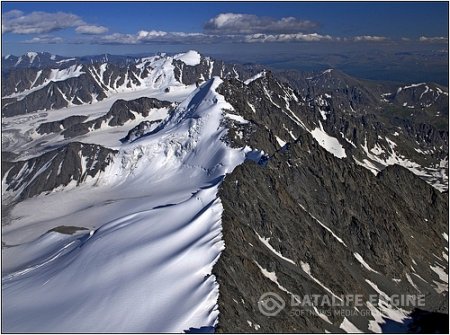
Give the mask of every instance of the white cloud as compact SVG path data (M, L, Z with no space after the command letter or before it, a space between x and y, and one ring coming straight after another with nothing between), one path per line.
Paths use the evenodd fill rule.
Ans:
M10 19L19 17L23 15L23 12L19 10L10 10L12 11L5 12L2 16L3 19Z
M113 33L115 34L106 35L98 37L89 41L93 44L137 44L138 40L136 35L129 34Z
M359 42L380 42L387 41L388 39L387 37L381 36L376 36L366 35L364 36L357 36L353 38L354 41Z
M82 26L78 26L75 30L77 33L90 35L94 35L106 33L108 30L108 28L103 26L89 25L80 25Z
M315 33L307 34L299 33L294 34L254 34L245 36L245 42L251 42L249 43L260 42L264 43L269 42L304 42L327 41L331 41L334 39L329 35L322 35Z
M448 38L446 37L431 37L421 36L419 39L420 42L431 42L431 43L435 42L448 43Z
M329 35L323 35L316 33L303 33L299 32L295 33L277 34L253 33L255 34L218 34L208 33L186 32L169 32L157 30L141 30L134 34L126 34L116 33L99 37L89 41L94 44L140 44L163 43L183 44L200 43L223 43L227 42L244 43L259 43L282 42L302 42L325 41L333 41L335 39ZM218 25L226 25L230 18L218 15ZM290 18L280 20L288 22L296 19ZM243 14L229 14L240 16Z
M159 42L166 43L194 43L198 42L203 43L209 43L215 41L215 36L211 35L207 35L202 33L197 33L175 32L153 31L140 31L138 34L138 40L143 43Z
M149 31L142 30L137 33L137 38L140 40L149 40L163 37L168 35L168 33L163 31L157 31L153 30Z
M56 44L61 43L63 42L63 38L54 36L44 35L42 36L40 36L32 38L33 39L23 41L23 43L32 44Z
M254 34L258 33L279 34L297 33L310 30L319 27L317 23L307 20L299 20L293 17L286 17L278 20L270 17L263 17L247 14L223 13L211 19L203 26L206 32L218 34Z
M192 43L204 43L219 42L217 36L200 33L170 32L152 30L150 31L142 30L134 34L126 34L116 33L99 37L91 40L91 43L96 44L140 44L163 43L185 44ZM221 42L225 39L221 38Z
M38 34L47 33L71 27L77 27L86 24L79 16L72 14L61 12L53 13L41 12L37 11L29 14L25 14L20 11L14 10L4 13L2 16L2 33L7 33L9 32L17 34Z
M174 32L156 31L155 30L149 31L142 30L135 34L121 34L117 33L103 36L90 40L94 44L140 44L163 43L188 44L193 43L214 43L233 42L256 43L285 42L302 42L329 41L335 40L329 35L321 35L316 33L306 34L301 33L291 34L260 34L238 35L220 35L197 33Z

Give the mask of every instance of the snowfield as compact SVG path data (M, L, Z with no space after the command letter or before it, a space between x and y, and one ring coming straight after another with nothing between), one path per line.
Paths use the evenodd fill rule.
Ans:
M16 206L12 214L33 213L20 218L4 230L4 241L9 245L16 245L5 249L3 281L3 330L7 332L182 332L190 328L213 327L218 323L217 299L219 290L211 270L224 247L221 231L222 204L216 193L223 178L246 159L250 148L232 149L220 140L227 130L222 126L223 109L233 109L215 90L222 81L215 77L196 90L167 117L154 132L122 147L111 165L95 180L91 179L79 187L68 187L50 194L29 199ZM60 226L75 226L89 228L70 235L47 230Z
M310 131L311 134L321 147L322 147L326 150L338 158L343 158L347 157L346 152L344 148L336 138L329 135L325 132L322 125L319 120L319 128L315 128L314 130Z
M183 62L187 65L190 66L194 66L200 64L201 60L201 56L197 51L191 50L185 53L174 55L174 59L179 60Z

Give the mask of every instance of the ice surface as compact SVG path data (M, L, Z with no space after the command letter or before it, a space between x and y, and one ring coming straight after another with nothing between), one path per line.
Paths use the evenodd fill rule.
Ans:
M364 333L355 326L345 317L344 318L340 326L339 327L343 330L348 333Z
M252 82L260 78L265 76L266 72L264 71L262 71L248 79L243 82L247 85L248 85Z
M380 273L370 267L365 261L360 254L355 252L353 255L363 267L372 272L378 273Z
M339 158L343 158L347 157L344 147L340 143L336 138L331 136L325 132L322 125L319 120L319 127L314 129L310 133L322 147L335 156Z
M378 307L388 318L398 322L402 322L407 316L407 312L400 308L395 307L390 304L391 299L389 295L384 292L374 283L367 279L365 281L377 292L379 296Z
M407 272L405 275L407 279L407 280L411 285L412 286L419 292L420 292L420 290L417 286L413 281L409 274Z
M445 269L444 268L439 266L439 265L432 266L430 265L431 270L437 274L440 280L448 284L448 274L445 273Z
M264 276L273 282L278 286L278 288L287 293L291 295L295 295L294 294L280 284L277 277L275 272L271 272L267 270L261 266L255 261L254 261L255 263L258 267L263 275Z
M310 278L324 289L331 294L337 299L340 301L342 301L342 299L333 292L321 282L311 274L311 268L309 264L305 262L301 262L301 268L304 272L308 274Z
M35 134L35 130L39 124L63 119L72 115L83 115L88 116L88 121L97 118L106 114L114 103L120 99L127 100L131 100L143 97L147 97L174 102L180 102L187 98L195 89L195 85L191 85L187 86L178 84L171 87L170 92L166 93L163 88L153 88L145 87L131 91L118 92L103 100L92 104L81 105L44 112L40 111L24 115L2 118L2 140L6 140L10 133L14 134L6 146L4 144L4 150L15 151L23 155L21 159L28 158L23 154L29 151L30 156L34 156L40 153L40 143L52 142L52 144L63 144L69 141L62 138L62 136L56 139L54 134L41 136L36 134L32 139L29 134ZM94 132L84 135L76 139L84 142L101 144L110 147L115 147L120 144L119 140L132 128L137 125L131 121L122 127L117 127L106 129L104 128ZM155 113L151 113L146 120L161 119L162 115L154 118ZM141 121L144 119L136 118Z
M67 59L63 59L59 61L57 61L55 62L59 64L69 62L71 61L75 61L77 59L73 58L69 58ZM54 57L53 59L56 57L52 56Z
M247 124L250 122L246 120L242 117L242 116L234 114L228 113L224 113L224 116L229 119L236 121L238 123L243 124Z
M424 85L426 85L426 83L422 82L424 83L421 83L413 84L402 87L402 89L408 89L418 87Z
M276 140L280 147L284 147L285 146L287 142L286 142L278 137L279 136L275 136L276 138Z
M269 242L270 240L270 238L266 238L262 237L257 233L256 233L260 241L272 252L276 255L284 260L289 262L295 265L296 264L293 260L288 258L284 256L279 252L272 247Z

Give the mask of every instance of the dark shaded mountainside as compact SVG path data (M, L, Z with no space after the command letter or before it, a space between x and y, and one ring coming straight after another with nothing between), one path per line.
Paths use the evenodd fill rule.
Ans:
M214 269L221 289L219 332L259 331L264 332L305 332L342 331L338 327L344 322L337 307L326 319L310 307L309 314L300 315L292 314L293 308L287 307L276 316L267 317L258 310L262 293L274 292L281 296L288 306L293 294L303 296L310 294L335 295L361 294L365 297L380 290L390 296L397 294L425 294L428 309L448 313L447 296L441 296L432 288L437 276L429 267L440 265L445 267L447 262L441 258L447 244L442 234L448 230L448 194L442 194L405 169L397 165L386 168L377 176L347 159L338 159L324 149L286 114L274 112L264 106L268 101L253 99L257 83L241 90L237 89L238 84L232 81L224 83L221 92L251 124L246 143L264 150L270 156L265 163L246 162L226 178L220 192L224 208L222 223L227 246ZM348 318L358 329L365 331L378 329L369 326L360 307L360 312ZM286 131L278 125L284 125L297 135L280 149L274 140L275 136L287 136ZM258 114L241 107L239 101L253 101ZM359 257L370 265L371 271L359 261ZM273 252L272 248L279 252L285 259Z
M51 191L59 187L69 185L73 180L76 186L85 181L88 177L95 178L111 162L112 158L117 151L106 148L102 146L77 142L72 142L67 145L48 152L42 155L23 161L7 162L9 161L2 161L2 177L7 186L6 190L12 191L18 194L20 201L40 194L44 192Z
M332 69L316 74L262 71L260 67L231 65L203 57L198 65L190 66L178 60L173 61L175 79L184 84L199 84L217 75L225 81L216 89L234 109L228 112L242 116L248 123L233 119L225 119L229 130L224 140L233 147L249 146L265 152L263 158L257 162L249 160L226 176L219 193L224 209L222 218L223 238L226 246L213 271L220 286L218 332L292 332L393 331L420 332L429 312L440 313L448 319L448 166L448 88L428 83L401 85L360 80ZM106 124L111 127L125 126L138 115L147 117L152 109L173 108L174 104L150 98L127 101L118 100L103 116L89 120L82 116L73 116L39 125L36 131L42 136L58 134L75 141L35 157L22 159L18 151L2 154L2 175L5 190L17 201L98 176L115 157L115 150L96 145L79 143L79 137ZM38 67L14 66L20 58L13 59L8 70L2 74L2 116L9 117L81 103L92 103L123 87L159 82L153 77L150 60L125 58L113 63L73 60L57 63L70 65L70 78L52 81L56 72L50 69L44 56ZM349 315L338 314L343 308L314 306L299 310L289 305L294 295L303 296L312 294L337 296L361 294L365 300L374 293L380 297L377 303L351 308ZM414 309L395 305L390 296L399 295L425 295L425 305L416 310L414 322L403 321ZM270 317L261 313L262 293L275 292L287 305L278 314ZM156 130L159 121L144 121L131 129L122 141L127 142ZM18 78L28 78L21 89Z

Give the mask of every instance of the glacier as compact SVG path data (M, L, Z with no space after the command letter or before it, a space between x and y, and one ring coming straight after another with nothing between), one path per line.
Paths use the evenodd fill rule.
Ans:
M129 143L123 144L114 160L101 175L75 187L66 187L50 194L29 199L19 204L21 213L35 213L5 233L18 245L5 248L3 275L3 330L9 332L182 332L190 328L215 327L218 321L217 302L219 291L212 268L224 247L221 230L222 204L217 195L218 188L226 175L245 160L248 154L255 155L250 148L230 148L221 140L228 130L223 126L224 111L233 108L215 91L222 79L215 77L205 83L188 96L155 130ZM47 229L60 226L87 227L72 234L63 234Z

